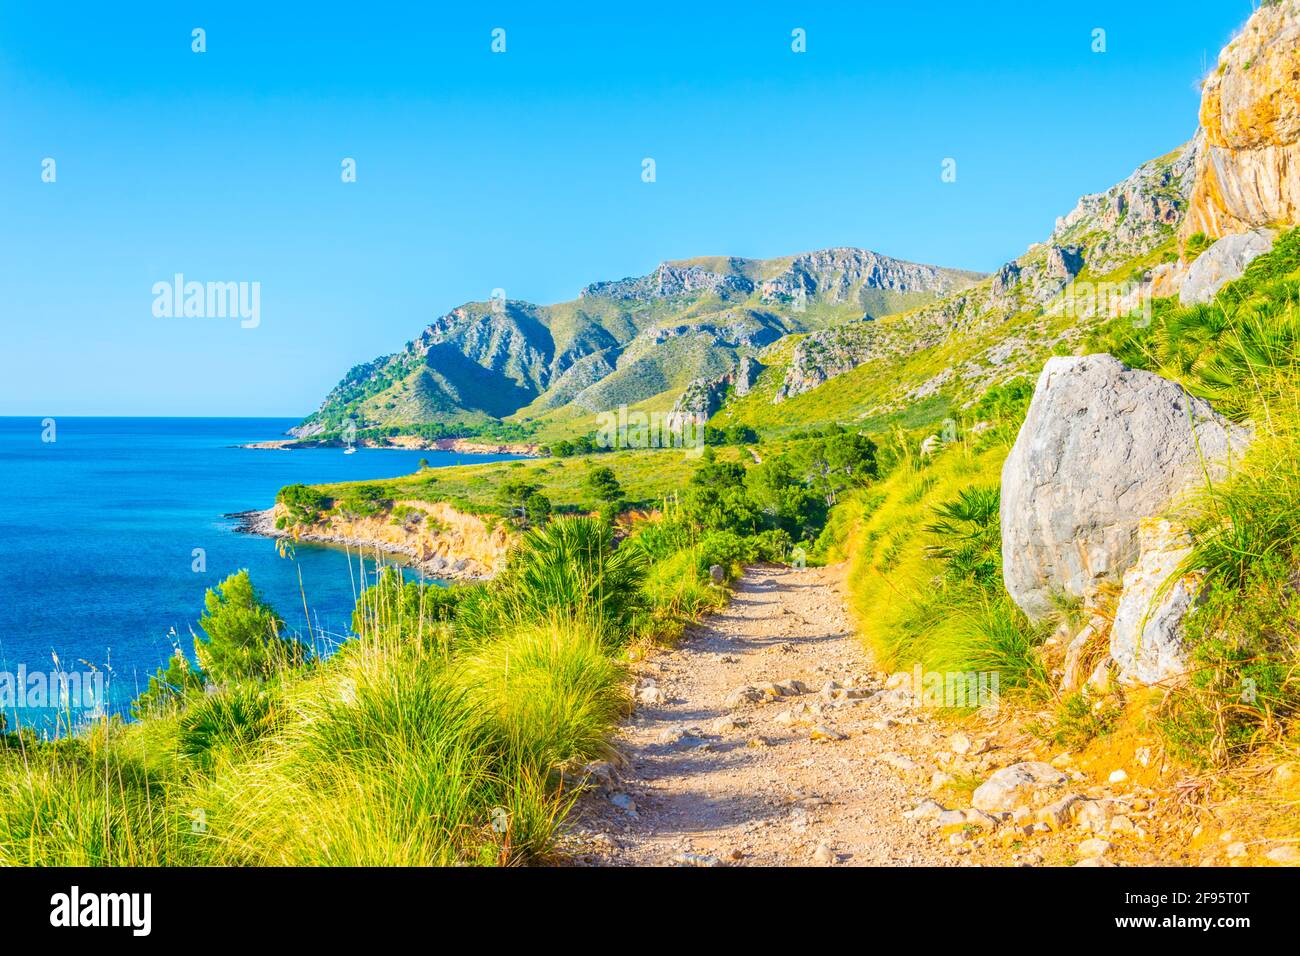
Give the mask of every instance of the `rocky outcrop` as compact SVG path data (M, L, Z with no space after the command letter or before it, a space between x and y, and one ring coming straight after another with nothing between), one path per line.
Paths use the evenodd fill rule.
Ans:
M887 343L878 333L874 322L855 325L811 334L797 341L792 353L791 363L773 399L776 404L814 389L830 379L848 372L870 360L889 354Z
M743 356L734 368L720 377L695 379L688 385L671 410L672 415L686 414L701 415L706 419L711 417L720 409L728 394L742 397L750 391L765 366L750 356Z
M355 366L293 434L305 437L339 430L347 420L361 428L432 423L469 428L533 405L535 413L573 405L574 410L599 411L656 397L697 377L717 377L747 351L754 352L788 334L811 331L858 317L892 315L976 282L980 274L912 263L860 249L838 248L766 260L719 256L663 263L648 275L587 285L576 300L547 306L502 297L463 305L435 319L404 350Z
M494 576L503 565L513 540L508 528L500 524L489 525L479 516L465 513L444 502L396 501L389 512L368 517L351 517L337 512L329 513L313 525L277 529L275 521L288 515L283 505L278 504L271 510L241 515L240 531L282 538L354 547L404 557L428 576L446 579L478 580ZM400 520L393 517L398 513L403 514Z
M1221 52L1217 68L1204 82L1200 118L1205 144L1198 162L1190 210L1181 232L1186 237L1201 231L1212 238L1259 227L1297 222L1300 211L1300 0L1280 0L1260 6L1237 37Z
M782 273L759 284L760 299L766 303L789 302L801 296L807 299L815 298L830 304L852 303L863 289L946 294L967 286L980 277L978 273L967 273L904 261L865 250L852 248L835 248L796 256Z
M1192 262L1179 289L1180 302L1184 305L1210 302L1224 285L1240 277L1252 260L1272 249L1274 235L1270 229L1258 229L1221 238Z
M1039 378L1028 414L1002 472L1001 529L1005 584L1012 598L1033 619L1050 612L1056 595L1088 599L1103 581L1116 581L1139 557L1139 519L1164 512L1178 494L1217 472L1249 443L1249 431L1220 418L1205 401L1193 397L1176 384L1151 373L1130 369L1109 355L1049 358Z
M1047 250L1046 273L1049 278L1069 281L1076 277L1082 269L1084 263L1081 246L1064 246L1050 245Z
M581 289L580 298L632 299L649 301L667 299L687 295L712 294L724 298L747 295L755 290L753 282L743 275L731 273L722 274L699 267L663 263L652 273L646 276L593 283Z
M1193 187L1197 157L1200 152L1198 139L1167 155L1145 163L1124 180L1104 192L1083 196L1072 211L1059 219L1049 244L1087 244L1087 263L1095 274L1103 274L1149 250L1167 239L1182 222L1188 207L1188 199Z
M785 378L774 394L775 404L810 391L829 380L877 359L900 359L932 347L956 333L970 333L976 328L993 329L1013 317L1059 312L1068 305L1081 314L1080 299L1063 300L1063 294L1086 267L1095 275L1104 274L1125 263L1147 254L1174 236L1186 212L1199 147L1194 141L1144 165L1107 191L1082 197L1072 211L1060 219L1047 242L1034 244L1020 257L1004 265L987 280L882 323L860 322L810 334L795 344ZM1021 340L999 330L998 341L981 357L940 373L944 376L913 389L890 406L875 412L894 411L939 389L962 385L977 393L1002 378L1000 353L1046 351L1041 341ZM1140 291L1132 289L1128 306L1140 306Z
M520 387L536 392L546 388L555 370L551 361L555 350L549 334L536 315L534 307L526 303L505 302L496 309L464 306L438 318L425 329L408 348L408 352L418 358L429 358L438 346L449 346L477 365L506 377ZM439 362L434 358L431 364L438 368Z
M1111 629L1110 656L1117 666L1121 682L1151 684L1175 680L1186 671L1187 653L1183 641L1183 620L1195 606L1200 590L1200 577L1194 573L1177 575L1193 548L1187 530L1170 520L1147 518L1139 523L1140 558L1124 575L1122 592Z

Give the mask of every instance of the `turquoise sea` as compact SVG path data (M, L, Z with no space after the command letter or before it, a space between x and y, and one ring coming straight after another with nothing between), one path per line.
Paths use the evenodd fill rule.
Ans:
M279 556L275 541L235 532L231 513L269 507L283 485L394 477L415 471L421 457L436 467L507 458L446 452L363 449L346 456L341 449L258 450L236 447L246 442L279 438L296 420L285 419L80 418L55 418L53 440L39 418L0 418L0 701L10 725L39 725L50 716L36 707L3 706L4 675L101 670L106 676L108 710L121 712L178 644L189 652L206 590L242 567L290 625L319 648L346 639L361 570L356 556L339 549L299 544L292 559ZM195 570L195 549L202 549L205 570ZM304 591L313 626L308 630L303 604Z

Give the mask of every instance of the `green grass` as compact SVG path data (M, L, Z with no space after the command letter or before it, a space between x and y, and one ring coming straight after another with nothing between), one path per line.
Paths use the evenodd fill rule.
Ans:
M887 668L908 669L919 663L927 672L997 672L1000 690L1043 695L1047 676L1037 653L1042 631L1031 626L1001 587L996 511L983 506L987 488L996 488L1002 463L1010 447L1003 441L987 446L976 440L962 440L929 459L900 463L891 476L842 505L829 532L836 540L831 556L848 558L850 602L863 634ZM968 531L954 527L964 518L972 518Z
M699 460L681 449L628 450L562 459L550 458L455 466L420 472L405 477L379 481L327 484L314 487L330 499L341 500L349 497L359 485L374 485L385 498L395 501L447 502L463 512L481 515L502 515L505 511L499 499L500 486L512 480L538 485L557 510L597 511L600 504L586 485L587 474L597 467L611 467L625 492L629 505L652 507L685 485ZM719 460L739 460L743 452L735 448L719 448L716 453Z
M0 865L218 865L233 866L512 865L548 861L584 762L609 755L609 736L627 709L624 662L630 645L677 633L684 622L725 599L725 590L706 583L694 549L653 554L634 545L613 549L609 529L594 519L572 516L522 537L503 574L493 583L445 590L401 583L390 573L364 592L354 617L355 636L326 661L279 657L276 669L231 672L218 690L191 687L142 711L138 721L104 719L72 738L43 742L30 734L0 734ZM217 612L226 628L259 608L251 596Z
M1266 745L1289 749L1300 740L1295 722L1300 713L1300 531L1300 369L1293 364L1266 377L1253 368L1259 384L1253 394L1254 442L1238 468L1224 481L1210 485L1180 507L1179 516L1190 527L1194 547L1179 571L1198 575L1205 603L1187 621L1186 642L1191 649L1192 673L1188 685L1163 701L1160 725L1173 750L1187 762L1220 767Z

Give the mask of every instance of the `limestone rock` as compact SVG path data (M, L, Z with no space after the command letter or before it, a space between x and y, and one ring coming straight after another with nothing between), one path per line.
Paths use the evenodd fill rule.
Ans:
M787 710L781 712L774 718L774 722L780 724L788 726L813 726L823 717L821 708L817 705L810 705L805 702L799 702Z
M934 820L941 814L948 812L941 804L931 799L923 800L914 810L903 813L905 817L918 821Z
M1123 588L1111 630L1110 655L1116 664L1121 682L1147 684L1173 680L1186 671L1187 656L1183 641L1183 619L1196 605L1200 587L1199 577L1193 573L1174 579L1175 573L1191 551L1191 541L1183 527L1167 520L1143 519L1139 525L1140 558L1124 575Z
M1038 805L1048 802L1069 779L1067 775L1045 763L1035 761L1015 764L997 771L975 790L972 797L972 807L988 812L1010 811L1021 805Z
M1141 517L1162 512L1179 492L1203 480L1202 461L1215 473L1221 471L1220 463L1248 444L1249 432L1222 419L1207 403L1189 395L1179 385L1148 372L1130 369L1109 355L1049 358L1040 376L1029 411L1002 473L1001 529L1005 581L1009 594L1032 619L1040 618L1051 610L1056 593L1085 599L1103 582L1116 580L1139 557L1138 522Z
M1242 30L1220 54L1218 68L1207 77L1203 90L1200 117L1205 145L1198 162L1196 180L1182 234L1188 236L1201 231L1212 238L1265 225L1296 222L1300 207L1300 4L1292 0L1261 5Z
M909 757L902 754L891 752L880 753L877 759L895 769L904 772L910 772L919 769L919 765Z
M940 830L954 828L964 828L967 823L965 812L958 810L946 810L932 817L935 824Z
M710 725L710 730L716 734L724 734L748 727L750 722L747 718L732 716L734 715L725 715L714 720Z
M1109 842L1100 838L1090 838L1079 844L1078 849L1081 857L1086 858L1101 857L1114 846Z
M810 731L810 739L815 742L833 742L845 740L847 736L823 725L817 725Z
M931 776L929 783L929 789L933 791L942 789L954 783L956 778L952 775L943 771L935 771Z
M1084 196L1070 213L1060 219L1049 243L1056 245L1079 244L1086 249L1086 264L1094 275L1104 274L1145 254L1169 238L1182 223L1195 182L1195 170L1204 136L1199 136L1167 155L1146 162L1125 179L1103 192Z
M636 693L636 697L639 703L649 706L657 705L665 702L666 696L662 689L656 686L650 685L640 688Z
M617 793L609 797L610 803L632 816L638 816L637 805L631 796L625 793Z
M1078 794L1071 794L1038 809L1036 816L1036 822L1047 823L1052 829L1059 830L1070 822L1077 806L1083 798Z
M964 813L965 823L969 826L974 826L981 829L988 830L996 829L998 825L998 819L991 815L975 808L968 808Z
M1293 845L1283 844L1268 851L1265 856L1269 861L1278 865L1291 866L1300 866L1300 849Z
M753 703L763 699L762 691L748 685L737 688L730 692L724 701L724 706L729 709L733 709L742 706L747 703Z
M1241 276L1251 261L1272 249L1274 239L1273 231L1267 229L1257 229L1252 231L1223 237L1202 253L1190 266L1179 290L1180 304L1189 305L1210 302L1223 286Z
M1107 831L1110 820L1114 813L1114 804L1108 800L1093 800L1084 802L1080 805L1074 815L1077 826L1082 829L1098 833Z

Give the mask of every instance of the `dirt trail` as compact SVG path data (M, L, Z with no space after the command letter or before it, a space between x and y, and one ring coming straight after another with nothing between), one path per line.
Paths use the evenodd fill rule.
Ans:
M577 807L566 849L576 862L598 865L961 865L902 813L917 805L916 791L900 775L901 750L928 747L924 714L882 710L879 692L884 675L873 670L845 612L839 568L752 567L737 584L730 606L689 630L681 645L640 665L636 710L615 742L628 761ZM741 701L737 689L782 683L790 695Z
M636 667L635 710L615 740L625 762L593 764L559 850L573 863L592 865L1080 865L1300 865L1296 842L1228 831L1232 806L1191 808L1184 797L1183 770L1150 753L1154 740L1071 754L1029 732L1025 714L1007 706L976 717L945 713L952 708L923 706L896 674L891 678L873 666L845 611L841 568L752 567L736 585L730 606L691 628L677 649L657 654ZM1043 788L1029 787L994 815L972 808L972 789L998 772L1017 779L1033 761L1038 778L1057 773Z

